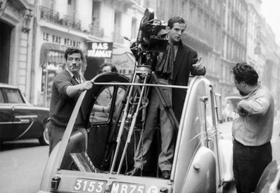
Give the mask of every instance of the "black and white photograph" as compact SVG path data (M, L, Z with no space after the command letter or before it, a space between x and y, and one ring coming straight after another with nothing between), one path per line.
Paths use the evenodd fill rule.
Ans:
M280 193L280 10L280 1L274 0L0 0L0 193Z

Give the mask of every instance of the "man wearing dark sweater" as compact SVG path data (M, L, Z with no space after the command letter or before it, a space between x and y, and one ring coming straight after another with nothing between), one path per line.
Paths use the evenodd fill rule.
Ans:
M57 74L54 80L52 88L52 92L50 108L50 115L49 120L47 126L49 130L49 137L50 141L49 150L50 154L55 146L61 139L63 135L70 117L80 93L91 88L93 84L89 81L85 81L81 73L81 68L83 61L83 55L82 51L78 49L69 48L65 51L65 55L64 55L66 62L65 70Z

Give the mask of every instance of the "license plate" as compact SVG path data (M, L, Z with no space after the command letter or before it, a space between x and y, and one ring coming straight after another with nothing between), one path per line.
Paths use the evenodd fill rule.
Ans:
M143 185L135 184L119 183L116 182L112 184L111 193L144 193L145 191L145 186Z
M101 181L88 179L76 179L73 189L73 190L77 192L88 193L104 193L105 189L106 182L105 181Z

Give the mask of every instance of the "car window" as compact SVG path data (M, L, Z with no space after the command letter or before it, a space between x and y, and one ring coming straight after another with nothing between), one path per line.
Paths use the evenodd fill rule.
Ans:
M24 103L23 99L19 91L20 90L14 89L4 89L7 96L7 99L8 103Z
M113 95L114 89L115 88L111 86L109 87L104 87L104 88L100 93L97 98L95 103L94 106L98 108L106 108L110 106L111 106L111 102ZM98 122L104 122L108 121L109 115L109 113L107 112L101 112L93 109L92 112L90 116L90 121L91 123ZM118 88L117 92L117 96L115 108L114 112L119 112L119 109L121 104L121 100L123 99L125 92L126 91L122 88Z

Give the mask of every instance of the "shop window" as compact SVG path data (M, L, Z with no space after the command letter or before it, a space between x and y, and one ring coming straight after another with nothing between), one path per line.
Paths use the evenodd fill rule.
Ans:
M42 65L42 72L41 87L41 91L43 95L44 106L48 106L50 105L50 101L52 89L52 86L54 78L58 72L59 72L65 68L64 59L64 54L63 52L55 51L50 50L47 55L47 61L46 63Z

